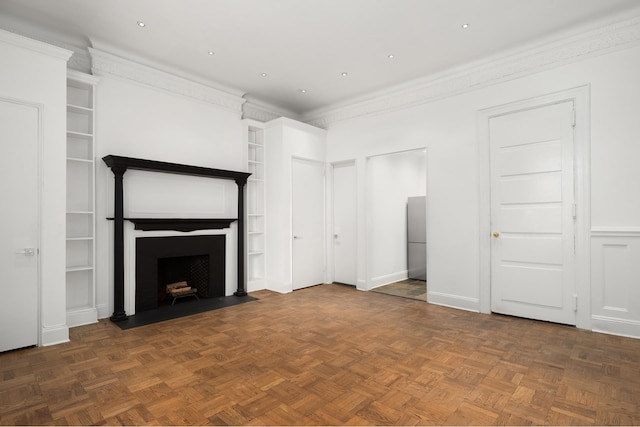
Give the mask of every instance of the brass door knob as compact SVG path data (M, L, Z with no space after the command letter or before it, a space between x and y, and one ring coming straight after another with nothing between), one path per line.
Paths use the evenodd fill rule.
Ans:
M493 236L494 238L498 238L500 234L498 233L500 232L493 232Z

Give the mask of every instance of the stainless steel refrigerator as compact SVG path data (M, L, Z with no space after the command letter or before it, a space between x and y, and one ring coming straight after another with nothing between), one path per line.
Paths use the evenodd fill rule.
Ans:
M409 197L407 204L407 238L408 246L407 250L408 270L408 277L412 279L422 280L426 280L426 196Z

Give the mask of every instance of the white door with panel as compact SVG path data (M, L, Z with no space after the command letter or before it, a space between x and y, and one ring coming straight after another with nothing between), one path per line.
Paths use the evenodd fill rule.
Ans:
M574 109L571 101L506 114L491 118L489 122L491 174L491 307L493 312L572 325L576 324L576 307L574 263L575 256L574 227Z
M292 168L292 280L293 289L299 289L323 283L325 267L325 247L324 243L325 229L325 222L324 218L325 204L324 163L297 159L292 159Z
M0 293L2 297L2 308L0 312L0 352L38 344L38 238L39 232L38 147L39 111L37 107L0 99L0 168L2 184L0 198L3 202L4 208L0 210L1 235L0 244Z
M333 164L333 250L334 282L351 285L356 285L357 277L356 236L357 228L357 202L356 179L356 167L353 162Z

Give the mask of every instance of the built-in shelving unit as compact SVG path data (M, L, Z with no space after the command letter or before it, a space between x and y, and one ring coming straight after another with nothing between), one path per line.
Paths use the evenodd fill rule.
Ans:
M97 318L95 287L95 109L95 89L98 81L96 77L68 69L67 82L67 179L66 222L66 295L67 323L69 327L96 322Z
M251 120L244 120L246 132L247 152L247 171L251 173L247 185L247 286L249 290L264 288L265 274L265 176L265 161L264 128L262 123Z

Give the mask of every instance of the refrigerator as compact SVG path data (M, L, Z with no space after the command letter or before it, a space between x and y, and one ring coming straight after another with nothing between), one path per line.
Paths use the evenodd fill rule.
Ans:
M422 280L426 281L426 196L421 196L417 197L409 197L407 203L407 250L408 272L408 277L412 279Z

